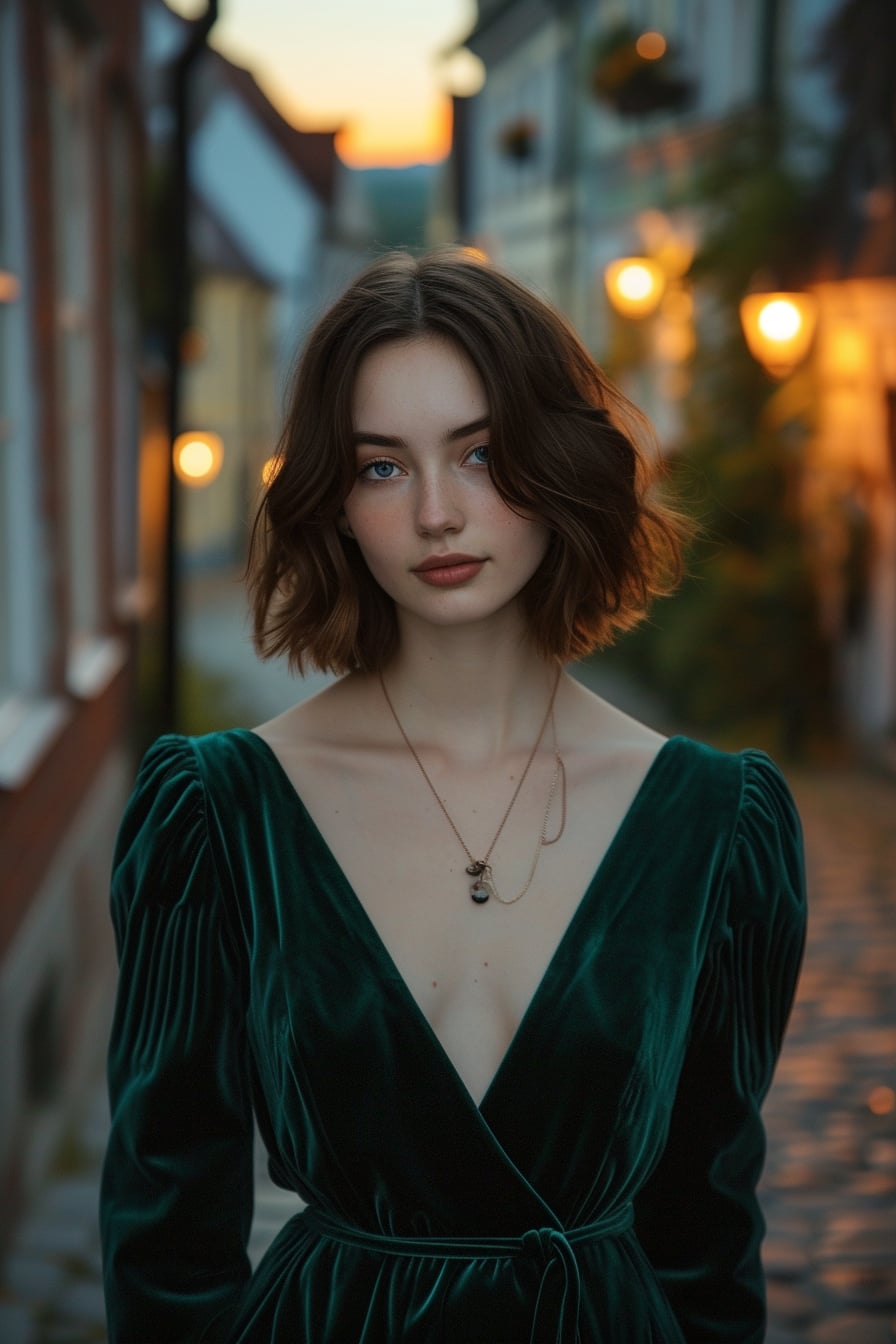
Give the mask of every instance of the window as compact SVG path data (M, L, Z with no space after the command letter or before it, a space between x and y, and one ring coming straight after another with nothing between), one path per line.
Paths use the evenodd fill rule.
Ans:
M49 96L51 130L57 296L57 350L61 475L63 491L65 562L70 626L69 677L100 634L99 517L97 418L95 400L95 320L96 282L94 262L96 189L91 144L90 52L57 23L49 29L51 72Z
M10 0L0 0L0 789L22 784L65 715L64 705L46 698L44 669L50 620L48 570L38 508L37 455L35 451L25 210L24 127L24 91L19 7Z
M137 474L139 417L137 372L140 358L137 307L134 200L135 186L129 121L124 110L113 104L109 110L106 151L109 182L109 224L110 254L109 264L113 359L110 377L113 400L114 457L110 467L114 475L114 573L117 598L121 600L134 589L137 573Z

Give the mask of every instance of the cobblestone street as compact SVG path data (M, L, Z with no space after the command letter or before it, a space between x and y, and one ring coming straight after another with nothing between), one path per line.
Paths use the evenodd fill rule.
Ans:
M765 1258L769 1284L770 1319L769 1344L883 1344L896 1339L896 786L893 781L858 773L794 777L792 783L803 817L810 873L810 928L807 955L787 1042L765 1110L769 1147L763 1190L768 1229Z
M786 1048L765 1109L770 1146L762 1190L768 1225L765 1255L770 1303L769 1344L881 1344L896 1339L896 779L863 771L827 771L791 775L804 820L810 873L810 933L807 957ZM79 1161L50 1185L22 1227L4 1269L0 1305L0 1339L5 1344L90 1344L104 1339L96 1218L97 1178L106 1125L105 1100L100 1086L73 1145ZM260 1165L252 1254L257 1259L285 1218L298 1208L295 1198L270 1186Z

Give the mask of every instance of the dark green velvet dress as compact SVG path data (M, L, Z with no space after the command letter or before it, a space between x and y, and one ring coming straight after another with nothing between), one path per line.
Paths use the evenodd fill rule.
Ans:
M763 1339L762 1220L754 1193L765 1149L759 1104L769 1085L798 975L805 915L800 827L783 778L762 753L723 754L680 737L665 743L585 894L480 1106L476 1107L272 751L249 731L230 731L196 739L163 737L147 754L121 829L115 860L112 903L122 971L109 1062L113 1124L102 1186L102 1227L111 1344L169 1344L198 1340L245 1344L688 1344ZM310 1208L289 1220L252 1275L245 1251L251 1221L253 1110L268 1149L273 1179L298 1193Z

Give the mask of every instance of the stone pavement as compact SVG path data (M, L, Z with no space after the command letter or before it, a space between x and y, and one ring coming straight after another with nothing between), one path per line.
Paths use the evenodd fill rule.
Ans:
M805 826L810 885L810 935L805 966L784 1052L765 1110L770 1143L761 1193L769 1227L765 1251L770 1310L769 1344L896 1344L896 779L858 769L831 769L790 775ZM0 1344L98 1344L105 1339L96 1213L98 1173L108 1122L104 1090L100 1083L60 1158L59 1169L24 1221L0 1273ZM235 680L244 701L258 706L258 719L273 715L307 690L275 666L263 670L259 685L232 588L204 593L202 607L191 607L190 656ZM296 1198L269 1183L259 1149L256 1208L250 1253L255 1263L280 1226L299 1206ZM650 707L632 702L626 687L598 685L594 688L660 726Z
M769 1145L762 1191L769 1231L765 1249L771 1321L768 1344L882 1344L896 1340L896 780L856 771L797 776L791 780L803 818L810 872L810 927L807 954L796 1003L776 1079L765 1108Z

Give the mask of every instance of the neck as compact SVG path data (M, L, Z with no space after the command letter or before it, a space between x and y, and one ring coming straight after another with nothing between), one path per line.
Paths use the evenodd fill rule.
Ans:
M517 629L501 637L474 627L461 630L428 627L424 633L403 641L398 654L384 671L384 681L403 727L415 745L436 747L467 763L486 764L508 752L529 749L542 722L558 671L557 665L539 657Z

